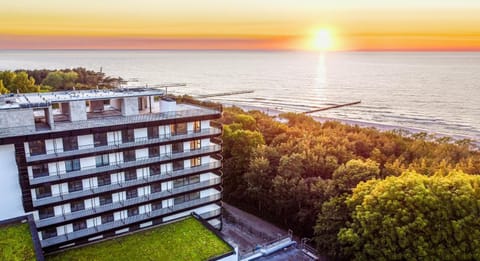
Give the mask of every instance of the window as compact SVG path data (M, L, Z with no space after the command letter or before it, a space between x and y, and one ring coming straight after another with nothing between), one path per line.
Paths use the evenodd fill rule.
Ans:
M84 201L82 200L76 200L78 201L73 201L70 203L71 207L71 212L73 212L80 211L85 209Z
M109 223L109 222L113 222L114 220L114 216L111 212L110 214L105 214L101 216L101 220L102 224Z
M201 140L194 140L190 141L190 150L197 150L201 148Z
M72 160L66 160L65 163L66 172L69 172L76 171L80 170L80 160L78 159L74 159Z
M189 161L191 161L190 163L191 167L196 167L201 165L201 157L195 157L197 158L193 158Z
M161 185L161 183L159 182L155 183L152 183L151 186L151 193L161 192L160 191L162 190Z
M135 189L127 190L126 193L126 198L129 199L138 197L138 192L136 188Z
M39 212L39 218L41 219L45 219L51 217L52 217L56 214L54 214L54 210L53 206L49 207L46 207L40 208L38 212Z
M161 172L161 165L152 165L154 166L150 166L150 176L157 175L159 175Z
M123 143L130 142L134 142L134 129L124 129L121 131L122 137L122 141Z
M85 229L87 228L86 221L84 220L79 221L73 222L73 231L77 231L80 230Z
M100 205L102 205L111 204L112 202L112 195L110 194L106 195L103 195L99 196L99 201Z
M96 156L96 167L108 166L109 164L109 155L107 154L102 155Z
M35 191L37 199L48 197L52 195L51 192L51 186L49 185L45 185L45 184L39 187L35 188Z
M137 178L137 173L136 169L132 169L130 170L126 170L124 173L125 177L125 181L136 180Z
M152 202L152 203L151 207L153 211L155 210L162 209L162 201L155 201L157 202Z
M68 189L70 193L72 192L79 191L83 190L83 187L82 180L74 180L76 181L72 181L68 182Z
M102 174L97 177L97 180L98 186L103 186L112 184L111 183L111 179L110 174Z
M194 121L193 124L193 129L194 133L197 133L201 131L201 122L199 121Z
M153 127L148 127L147 131L148 139L152 139L160 137L159 136L159 131L158 126L151 126Z
M178 123L176 124L171 124L170 127L171 135L178 135L187 134L187 123Z
M200 177L199 175L196 175L192 176L179 179L174 180L173 183L173 187L176 188L192 184L199 183L200 181Z
M108 145L107 133L95 133L94 135L93 133L94 141L94 147L99 147Z
M54 228L49 228L42 231L42 239L44 239L44 240L49 238L56 237L57 235L57 231L56 227L52 227Z
M151 158L155 157L159 157L160 155L160 151L158 146L153 146L155 147L149 147L148 150L150 159Z
M182 160L177 160L179 161L175 161L172 163L173 167L173 171L182 170L184 169L184 161Z
M123 158L124 162L126 162L135 161L136 157L135 156L135 150L131 150L127 151L124 151L123 154Z
M183 146L183 142L178 142L173 144L172 145L172 153L182 153L184 151Z
M138 207L133 207L135 208L131 208L127 210L127 216L130 217L138 215L139 213Z
M48 164L46 163L38 165L33 165L32 168L32 173L34 178L40 177L47 176L49 175Z
M78 150L78 140L76 136L74 137L63 137L63 147L64 151L67 151Z
M189 201L197 199L201 198L200 197L200 192L194 192L192 193L191 193L180 196L174 198L174 204L180 204Z
M29 145L29 151L31 156L46 154L46 150L45 141L43 140L39 140L35 141L32 141L28 143Z

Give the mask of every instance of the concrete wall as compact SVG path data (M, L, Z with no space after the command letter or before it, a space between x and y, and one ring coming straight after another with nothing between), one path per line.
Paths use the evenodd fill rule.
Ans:
M35 126L33 110L30 108L25 109L5 110L0 110L0 126L3 128L9 128L18 127L29 126L33 129L35 129Z
M81 100L79 101L71 101L69 102L70 118L69 116L71 122L78 121L87 120L86 106L85 101Z
M15 149L13 143L8 145L0 145L0 165L2 170L0 173L0 189L1 193L0 208L0 220L16 217L25 214L23 207L22 200L22 195L20 185L19 183L18 170L15 157Z
M124 99L123 97L123 102L121 108L122 115L125 116L137 115L139 114L138 105L138 98L136 97L125 97Z
M172 100L160 100L160 112L169 112L176 111L176 101Z

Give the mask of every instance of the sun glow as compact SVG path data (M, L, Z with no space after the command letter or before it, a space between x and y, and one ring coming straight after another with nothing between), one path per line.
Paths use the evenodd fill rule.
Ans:
M326 29L321 29L315 32L312 45L313 49L322 51L326 51L334 49L334 42L333 38L332 33L330 30Z

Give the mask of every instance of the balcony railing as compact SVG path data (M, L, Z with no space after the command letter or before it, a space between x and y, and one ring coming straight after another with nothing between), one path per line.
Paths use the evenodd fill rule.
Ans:
M113 144L95 147L94 144L87 144L78 146L78 150L64 151L60 148L50 150L46 150L46 154L34 155L29 155L28 151L26 157L27 162L32 162L44 160L54 159L58 157L62 157L78 155L91 153L95 152L95 153L99 154L103 152L108 152L112 150L117 149L127 148L139 146L164 142L171 141L181 140L191 138L198 138L215 135L221 134L221 129L213 128L203 129L199 132L191 131L185 134L181 134L177 135L166 134L162 135L157 138L140 137L131 142L122 143L120 140L115 140Z
M59 171L56 173L45 176L34 178L30 180L30 185L36 185L49 182L53 182L63 180L63 179L74 178L110 171L121 171L122 169L135 167L167 161L171 161L177 159L192 157L197 155L201 155L207 153L221 152L221 145L211 145L198 149L190 150L186 150L182 153L178 153L174 154L170 153L162 154L160 156L151 158L147 157L137 158L136 160L127 162L114 162L107 166L97 167L96 165L84 167L80 170L68 172L64 171Z
M55 224L61 222L72 220L86 216L88 216L118 209L122 209L126 208L130 206L139 204L162 198L171 197L181 193L190 191L221 184L221 177L216 177L208 180L193 184L173 189L164 190L150 194L130 199L124 200L119 201L104 205L94 207L79 211L64 214L60 216L56 216L36 221L37 227L43 227Z
M43 240L41 242L42 247L46 247L62 243L63 242L73 240L87 236L95 233L99 233L110 230L127 225L136 223L153 218L153 217L167 214L191 208L195 206L204 204L216 201L222 198L220 192L209 196L186 202L169 207L160 209L130 217L99 225L61 235Z
M198 166L174 171L170 171L151 176L143 177L142 178L108 185L92 187L84 190L73 192L66 192L57 194L53 194L52 196L39 199L33 201L33 206L36 207L49 204L60 202L77 198L101 193L118 189L127 188L144 184L149 184L154 182L172 178L180 177L194 173L208 170L212 170L217 169L221 167L221 161L216 161L211 163L203 164Z

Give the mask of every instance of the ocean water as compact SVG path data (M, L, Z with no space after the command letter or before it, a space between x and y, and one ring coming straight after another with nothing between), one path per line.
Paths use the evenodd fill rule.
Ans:
M0 70L84 67L95 70L102 70L108 75L119 76L125 79L136 78L145 83L152 84L171 82L187 83L187 87L169 88L170 93L195 95L242 90L254 90L254 93L212 98L210 100L236 104L257 106L279 110L300 112L336 104L361 101L361 104L315 113L316 116L362 121L424 130L430 132L469 137L480 141L480 52L341 52L324 54L311 52L216 51L5 51L0 51Z

